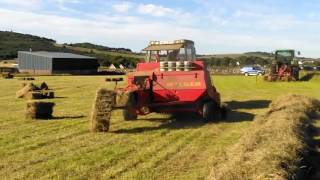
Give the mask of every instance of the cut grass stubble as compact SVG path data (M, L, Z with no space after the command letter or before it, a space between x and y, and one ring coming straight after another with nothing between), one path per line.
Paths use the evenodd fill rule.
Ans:
M230 149L222 163L219 164L213 167L210 177L210 179L225 179L230 180L239 179L288 179L295 175L302 151L304 151L306 145L304 139L307 125L310 124L310 118L312 114L320 109L320 103L318 100L298 95L290 95L288 96L284 96L273 102L270 107L269 111L262 115L257 117L255 121L247 132L234 147Z

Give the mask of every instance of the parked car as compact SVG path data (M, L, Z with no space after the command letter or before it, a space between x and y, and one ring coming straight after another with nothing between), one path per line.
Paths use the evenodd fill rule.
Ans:
M246 76L250 76L251 75L255 76L257 75L261 76L265 74L265 71L258 66L246 66L242 68L241 68L240 72Z
M319 71L320 71L320 66L316 66L315 65L314 70Z
M305 65L303 66L302 67L301 65L300 70L309 71L313 71L314 69L314 67L309 66Z

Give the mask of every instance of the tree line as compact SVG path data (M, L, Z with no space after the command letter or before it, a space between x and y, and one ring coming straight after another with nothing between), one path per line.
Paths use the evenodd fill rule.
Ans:
M264 58L256 56L241 56L239 57L234 58L228 57L219 57L203 58L204 62L205 60L207 64L212 67L233 67L249 65L254 65L267 66L271 64L271 58Z

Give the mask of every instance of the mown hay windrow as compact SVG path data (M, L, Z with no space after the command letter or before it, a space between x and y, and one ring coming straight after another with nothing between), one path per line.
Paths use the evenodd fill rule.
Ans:
M29 119L50 119L52 118L53 108L55 105L54 103L50 102L32 101L28 101L26 105L26 118Z
M115 103L115 93L112 91L110 91L102 88L97 91L95 100L94 101L91 119L91 128L93 132L106 132L109 130L110 118L113 104Z
M228 180L239 179L287 179L293 176L299 162L299 158L305 147L305 143L303 142L305 135L305 129L310 121L310 116L314 112L320 110L320 101L300 95L290 95L279 98L271 104L268 112L256 118L251 127L246 134L242 136L239 142L227 152L225 159L220 163L214 166L209 177L211 179L224 179Z

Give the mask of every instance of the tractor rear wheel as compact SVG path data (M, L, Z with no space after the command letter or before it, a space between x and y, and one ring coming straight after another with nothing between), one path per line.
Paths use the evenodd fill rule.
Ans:
M211 121L219 121L217 120L221 119L221 111L220 113L219 108L215 102L209 101L211 102L206 102L203 106L203 118L202 116L203 122L207 123Z
M138 116L137 116L135 108L137 102L135 97L134 93L130 93L128 99L128 103L127 101L126 106L124 110L123 111L123 117L125 121L127 121L136 120Z

